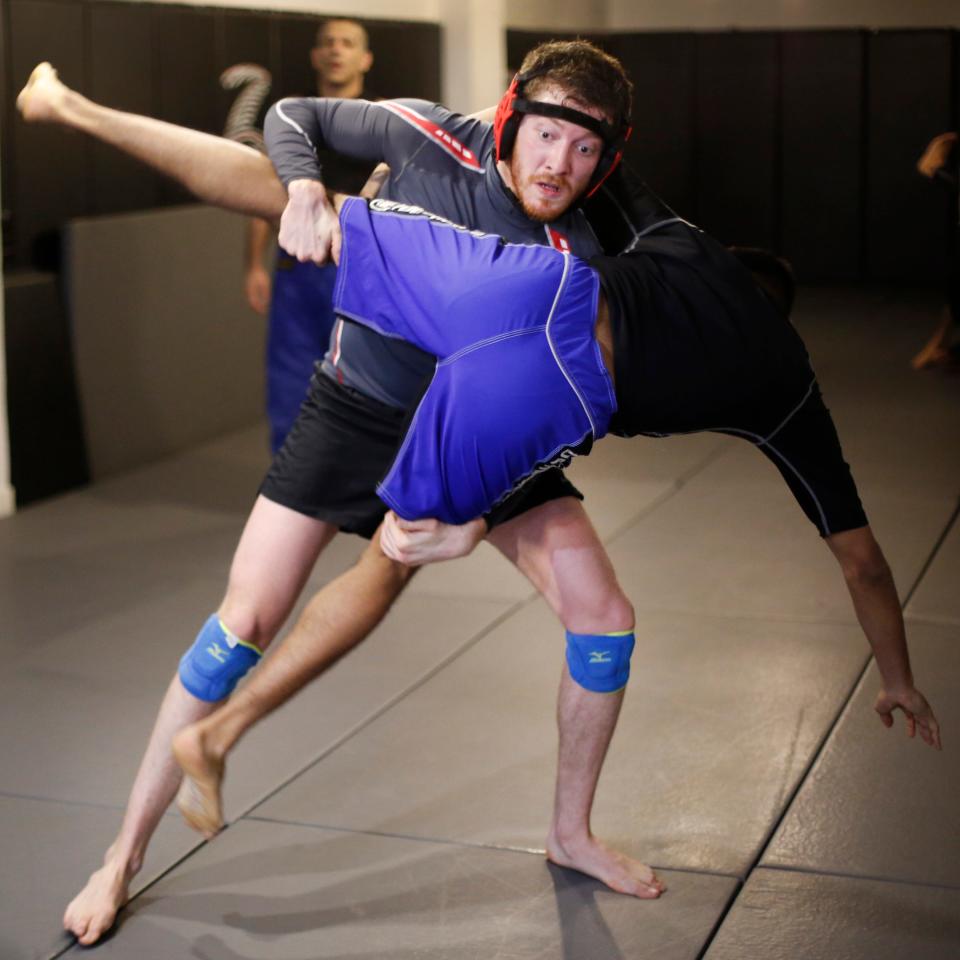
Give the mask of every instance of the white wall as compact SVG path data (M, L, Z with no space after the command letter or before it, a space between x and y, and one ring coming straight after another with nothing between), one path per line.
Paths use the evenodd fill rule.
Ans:
M440 21L442 25L442 100L447 106L464 113L474 112L497 103L502 94L506 79L506 45L505 41L504 0L440 0Z
M379 19L423 20L437 22L440 18L439 9L444 0L366 0L277 0L124 0L124 2L142 2L187 4L199 6L216 6L262 10L274 10L312 14L320 16L332 14L354 16L358 18Z
M0 260L0 518L13 513L15 504L14 491L10 484L9 459L8 426L6 406L6 375L4 309L2 260ZM2 249L2 232L0 232L0 249ZM0 144L0 154L2 154L2 144Z
M614 30L744 28L881 27L909 27L960 26L960 0L668 0L607 0L606 26Z
M571 31L593 31L604 28L608 22L609 0L506 0L506 27L517 29Z

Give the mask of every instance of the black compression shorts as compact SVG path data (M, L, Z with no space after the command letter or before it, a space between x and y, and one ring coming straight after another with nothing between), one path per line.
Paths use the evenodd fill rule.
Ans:
M755 432L749 429L732 428L716 431L748 439L777 467L803 511L823 537L864 526L868 523L849 466L844 459L838 436L828 409L824 404L818 384L813 380L807 393L795 407L785 412L783 420L771 429Z
M343 531L371 538L387 510L375 492L376 486L390 468L403 437L408 418L407 412L384 404L336 381L317 369L299 415L261 485L260 492L265 498L308 516L334 524ZM486 519L491 527L509 520L548 501L567 496L583 499L582 495L558 469L551 469L535 477L495 509Z

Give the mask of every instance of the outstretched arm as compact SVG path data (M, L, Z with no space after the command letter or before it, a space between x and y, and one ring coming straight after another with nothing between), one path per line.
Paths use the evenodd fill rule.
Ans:
M868 526L828 536L825 540L841 566L859 622L871 646L882 680L883 686L875 702L875 708L885 726L893 727L893 712L899 709L905 715L908 735L912 738L918 731L924 742L941 750L939 725L931 708L922 694L915 687L909 659L901 608L891 571Z

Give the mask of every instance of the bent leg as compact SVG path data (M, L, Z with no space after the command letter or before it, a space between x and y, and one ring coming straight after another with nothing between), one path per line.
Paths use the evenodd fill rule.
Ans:
M251 678L249 682L215 712L180 732L174 742L174 753L185 775L184 786L177 803L189 824L208 836L223 827L221 791L226 756L245 732L305 686L365 638L378 625L415 571L386 557L379 548L379 529L357 563L349 570L320 590L308 605L291 632Z
M182 775L171 753L171 741L179 729L210 714L217 705L196 699L185 690L178 676L174 676L165 696L130 795L119 834L107 852L103 867L94 873L64 914L64 926L84 944L91 944L113 925L116 913L127 899L130 881L141 868L146 847L161 818L175 796ZM320 551L336 533L336 528L259 497L244 530L233 561L227 594L218 612L235 633L264 649L287 617Z
M276 177L269 159L251 148L225 139L147 117L115 110L96 103L65 86L50 63L41 63L34 70L17 99L17 106L26 121L54 123L83 132L143 163L180 184L204 202L277 223L286 204L286 192Z
M558 699L559 751L554 812L547 843L547 857L553 862L597 878L615 890L644 898L657 898L665 888L651 868L603 845L590 831L590 816L597 783L622 704L623 691L597 694L574 683L565 664ZM613 568L580 502L569 497L544 504L494 529L488 539L529 578L549 602L566 629L576 633L610 633L633 629L634 610L616 580Z

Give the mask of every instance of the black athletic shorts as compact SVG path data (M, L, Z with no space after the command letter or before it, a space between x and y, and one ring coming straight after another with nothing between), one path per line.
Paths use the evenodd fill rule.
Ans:
M298 417L260 487L260 493L268 499L308 516L337 525L341 530L371 538L387 510L374 489L390 468L405 432L409 412L384 404L336 381L317 369ZM558 469L551 469L533 478L486 516L489 527L503 523L545 502L567 496L583 499L582 495Z
M824 402L817 382L813 381L804 397L792 408L783 412L782 419L773 425L769 420L761 426L754 420L757 430L732 428L716 431L747 438L776 466L805 514L824 537L844 531L862 527L868 524L849 466L846 462L832 418Z

